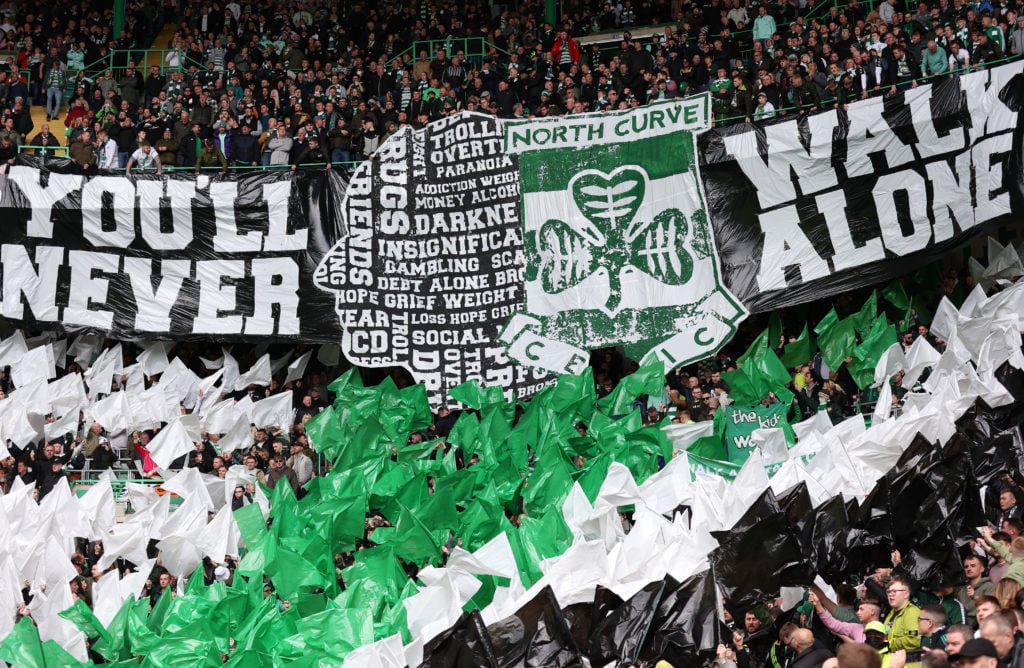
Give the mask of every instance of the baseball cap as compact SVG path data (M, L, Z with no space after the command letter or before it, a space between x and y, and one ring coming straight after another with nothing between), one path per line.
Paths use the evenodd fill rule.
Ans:
M887 631L885 627L881 622L877 621L872 621L865 625L864 630L865 633L871 632L875 632L883 634L887 634Z
M990 657L998 659L999 657L996 649L991 641L981 638L974 638L966 642L961 648L960 652L949 657L953 661L965 658Z
M230 572L228 568L222 565L215 568L214 573L215 580L219 582L223 582L227 580L230 576Z

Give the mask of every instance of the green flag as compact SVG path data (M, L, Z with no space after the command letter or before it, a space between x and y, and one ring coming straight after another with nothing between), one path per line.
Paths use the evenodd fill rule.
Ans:
M651 355L644 364L633 373L623 378L610 394L597 401L597 409L609 416L619 416L624 415L632 411L633 402L641 395L661 395L665 384L665 377L664 364L656 355Z
M131 649L136 639L129 636L129 617L132 613L134 602L130 596L122 605L111 621L107 626L107 636L102 635L93 644L94 650L109 661L117 661L129 658L132 653Z
M791 369L809 363L814 355L815 349L814 340L810 332L807 324L805 323L800 335L794 341L787 344L784 349L783 354L780 360L784 367Z
M692 479L696 479L697 474L701 473L720 476L730 480L736 477L741 467L741 465L718 459L714 459L698 455L689 450L685 453L688 458L689 466Z
M783 326L782 320L777 311L773 311L769 317L768 336L768 349L773 350L777 350L782 346Z
M873 289L870 295L863 305L859 312L851 316L856 330L862 337L869 331L877 315L877 294Z
M103 638L108 642L110 641L110 635L99 620L95 616L92 611L82 599L77 599L71 607L59 613L61 617L75 624L77 628L83 632L90 640L98 637Z
M256 545L267 532L266 525L266 521L258 504L254 503L250 503L234 511L233 514L243 539L247 545L252 546Z
M882 297L900 311L904 311L908 309L910 305L910 301L905 290L903 283L900 279L895 279L885 286L882 290Z
M741 367L747 367L751 365L751 360L755 360L763 356L771 347L769 343L770 331L766 329L757 336L744 353L737 358L737 364Z
M361 550L354 553L355 563L342 571L342 576L349 585L359 582L376 597L378 597L388 605L393 605L401 601L401 594L409 580L396 556L393 546L383 545L369 550Z
M422 565L427 562L436 564L440 558L440 549L442 542L407 508L402 506L392 533L389 534L386 544L391 545L399 556L418 565ZM375 540L384 529L379 529L374 534Z
M752 438L754 430L765 428L782 428L786 434L787 442L792 443L795 439L787 418L788 405L778 404L743 406L734 404L725 407L725 439L729 462L741 465L747 460L754 445Z
M847 357L852 357L856 344L855 324L852 318L845 318L827 328L824 333L819 335L818 342L824 361L831 370L838 370Z
M735 401L746 403L758 403L762 397L759 393L761 388L755 375L756 371L752 368L740 368L723 373L722 377L729 387L729 396Z
M833 306L823 319L814 327L814 332L820 337L833 326L839 322L839 318Z
M0 645L0 659L12 665L27 668L48 668L39 636L38 630L30 617L23 617L14 627L10 633Z
M849 370L858 387L862 389L872 384L874 380L874 370L879 360L889 347L898 340L895 326L888 324L885 315L880 315L874 322L872 328L853 352L854 362L850 364Z

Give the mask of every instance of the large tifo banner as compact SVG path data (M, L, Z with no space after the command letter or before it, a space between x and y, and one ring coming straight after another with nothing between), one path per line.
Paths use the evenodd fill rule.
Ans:
M134 338L264 338L339 342L351 362L366 366L406 366L438 405L456 385L475 379L527 398L559 373L581 371L594 348L622 345L633 359L660 359L668 368L706 357L728 341L746 314L822 298L904 274L1023 212L1020 105L1024 100L1022 65L1017 62L816 114L711 128L708 96L665 101L627 111L508 121L471 113L445 118L422 129L402 128L346 180L335 171L243 173L229 177L74 175L62 161L22 162L0 180L2 293L0 316Z
M634 358L657 354L668 364L681 364L712 354L731 337L746 311L723 285L700 184L695 132L709 128L708 99L700 97L626 112L507 123L474 113L448 118L417 131L406 129L391 139L353 174L342 210L346 233L318 270L317 283L336 294L345 354L357 364L373 366L405 365L435 398L459 383L474 378L503 386L521 397L530 396L556 373L580 373L594 348L623 345Z
M69 161L41 160L22 156L0 181L0 265L2 269L0 316L32 326L58 323L68 329L94 331L118 338L288 339L336 343L339 327L331 296L316 288L311 274L341 233L337 212L344 192L344 178L336 172L247 172L221 177L174 175L90 176L72 173Z
M992 225L1024 216L1021 164L1022 126L1019 112L1024 100L1023 64L1019 61L883 97L873 98L839 109L762 125L744 123L717 128L700 136L704 183L726 284L750 311L764 311L808 301L902 275L981 234Z

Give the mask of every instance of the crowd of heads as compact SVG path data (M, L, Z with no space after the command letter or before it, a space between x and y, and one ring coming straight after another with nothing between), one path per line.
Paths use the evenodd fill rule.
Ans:
M1008 475L1002 489L999 508L991 512L992 525L1007 530L989 531L963 547L963 573L958 585L943 582L924 586L901 571L899 551L856 586L845 584L827 593L814 584L798 607L783 611L781 598L771 605L745 611L742 621L726 616L733 634L718 649L717 667L726 668L747 665L792 665L831 668L863 668L918 665L925 668L1013 666L1024 656L1024 593L1019 573L1006 570L1024 554L1014 542L1021 527L1016 497L1024 493Z
M624 109L710 90L717 122L749 121L825 108L844 108L856 100L892 94L938 76L953 76L1024 51L1024 21L1014 3L978 6L958 0L913 4L887 0L872 9L855 1L821 12L816 3L801 9L796 3L743 0L571 3L556 23L546 22L542 2L492 10L482 3L423 2L416 4L297 2L286 5L238 2L192 3L157 8L153 3L138 4L121 36L110 35L110 13L84 4L12 16L0 29L18 49L0 73L0 99L13 126L0 130L0 162L29 140L48 156L52 129L58 144L79 146L71 157L81 169L185 169L280 168L348 163L372 156L383 141L401 127L417 127L464 109L508 119ZM163 56L161 64L142 64L138 47L166 21L178 27L169 44L154 44ZM32 135L31 104L47 105L47 116L64 124ZM67 109L50 103L49 89L68 90ZM148 144L156 159L144 159L136 152Z

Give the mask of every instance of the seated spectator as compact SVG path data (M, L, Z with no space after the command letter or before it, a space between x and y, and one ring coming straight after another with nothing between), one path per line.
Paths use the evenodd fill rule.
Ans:
M42 125L41 130L29 143L32 146L39 147L35 154L45 157L54 156L53 149L62 145L58 137L50 132L50 125L47 123Z

